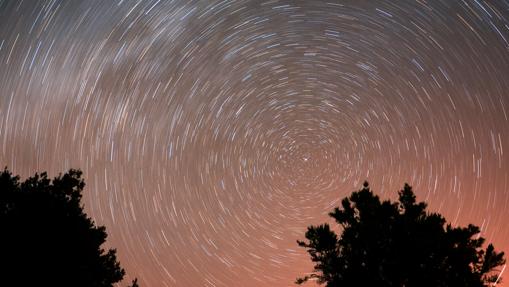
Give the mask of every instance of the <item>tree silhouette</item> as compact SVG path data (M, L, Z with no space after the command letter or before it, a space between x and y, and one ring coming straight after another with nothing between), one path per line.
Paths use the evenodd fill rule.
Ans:
M426 202L417 202L411 187L407 183L399 193L399 202L380 201L379 197L373 194L366 181L363 188L341 201L342 208L335 208L329 215L343 228L340 237L326 224L309 227L305 235L307 242L298 241L299 246L306 248L315 265L313 274L297 279L296 283L301 284L310 279L315 279L321 284L326 283L326 287L345 286L452 286L473 287L490 286L500 280L497 268L505 263L504 254L495 252L492 244L485 249L481 249L485 239L479 236L480 229L472 224L465 227L452 227L439 213L426 213Z
M98 287L112 286L123 279L125 272L117 261L115 249L105 250L101 248L107 237L104 226L96 226L83 210L81 203L82 193L85 184L81 176L81 171L72 169L50 181L46 173L36 174L22 182L5 168L0 174L0 278L2 286L55 286Z

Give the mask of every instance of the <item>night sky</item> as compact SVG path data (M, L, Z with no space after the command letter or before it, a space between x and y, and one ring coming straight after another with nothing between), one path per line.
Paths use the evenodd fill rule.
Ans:
M120 262L127 272L126 280L137 276L142 286L291 286L296 278L313 270L308 255L295 242L303 237L307 226L328 221L327 213L367 179L380 197L394 199L406 181L413 186L419 200L428 201L430 210L442 213L453 224L481 226L482 235L500 251L509 251L509 2L504 0L328 1L128 1L0 1L0 163L24 178L38 171L48 171L51 177L75 167L83 170L86 183L84 198L85 211L108 230L108 245L117 248Z

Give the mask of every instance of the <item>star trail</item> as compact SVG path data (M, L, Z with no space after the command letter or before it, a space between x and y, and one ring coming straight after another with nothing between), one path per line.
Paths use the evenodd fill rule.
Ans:
M117 248L119 260L127 273L127 280L138 277L141 286L292 286L295 278L313 270L306 252L297 246L296 239L303 239L307 226L327 221L327 213L367 179L380 197L394 199L406 181L413 186L419 200L428 201L430 210L440 212L453 224L481 226L481 234L500 251L509 251L509 4L503 0L423 1L276 1L164 1L16 1L0 1L0 164L25 178L38 171L48 171L52 177L73 167L83 170L86 183L84 198L86 212L107 229L109 246Z

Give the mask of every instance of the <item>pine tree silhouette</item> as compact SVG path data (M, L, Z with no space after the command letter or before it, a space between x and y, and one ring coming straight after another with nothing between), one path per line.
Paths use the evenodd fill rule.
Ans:
M301 284L310 279L315 279L321 284L325 283L327 287L346 286L424 286L446 287L451 286L473 287L490 286L500 280L497 268L505 263L504 253L496 253L492 244L485 249L481 249L485 239L479 236L480 229L472 224L465 227L452 227L439 213L426 213L426 202L417 202L411 187L407 183L399 193L399 202L380 201L379 197L373 194L366 181L361 190L353 193L341 202L342 208L336 208L329 214L343 229L339 237L327 224L309 227L305 235L307 241L297 241L300 246L306 248L315 265L313 274L297 279L296 283Z
M71 169L66 173L50 180L46 173L36 174L22 182L5 168L0 174L0 276L3 286L48 286L109 287L123 279L125 272L117 261L115 249L104 250L100 246L105 242L107 235L104 226L96 226L84 211L81 203L82 193L85 183L81 177L82 171Z

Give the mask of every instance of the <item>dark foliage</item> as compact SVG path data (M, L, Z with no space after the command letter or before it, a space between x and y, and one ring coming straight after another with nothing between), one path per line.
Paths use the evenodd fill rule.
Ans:
M382 201L372 193L366 182L361 190L342 200L342 208L336 208L329 214L342 227L342 233L339 237L327 224L309 227L305 235L307 242L297 241L300 246L306 248L315 264L315 273L305 277L297 279L296 283L300 284L312 278L328 287L345 286L424 286L446 287L451 286L473 287L490 286L499 279L498 268L505 263L504 253L497 253L491 244L482 249L485 239L479 236L480 229L472 224L465 227L452 227L439 213L426 213L426 203L417 201L411 187L406 184L399 193L399 202Z
M51 180L47 177L46 173L37 174L21 182L6 169L0 175L0 276L2 286L55 286L96 287L111 286L115 283L121 281L125 273L116 258L116 253L114 249L105 250L100 247L106 240L107 235L103 226L95 226L94 222L85 214L81 204L82 192L85 185L79 170L72 170Z

